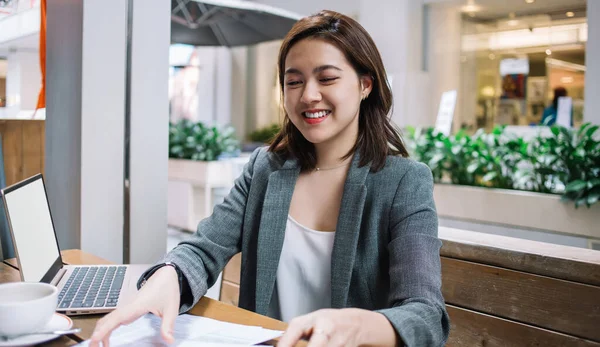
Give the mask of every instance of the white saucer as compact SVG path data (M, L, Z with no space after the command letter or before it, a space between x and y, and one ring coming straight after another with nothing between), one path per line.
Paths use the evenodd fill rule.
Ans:
M45 334L32 334L11 339L7 341L0 341L0 347L7 347L9 346L14 347L29 346L48 341L52 340L60 336L59 335ZM67 330L73 328L73 321L68 317L64 315L58 313L54 313L53 317L43 329L42 331Z

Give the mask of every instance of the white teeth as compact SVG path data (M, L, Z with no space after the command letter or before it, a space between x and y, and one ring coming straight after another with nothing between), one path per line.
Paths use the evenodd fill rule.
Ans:
M304 116L308 118L320 118L325 116L331 113L331 111L327 111L320 111L315 113L305 112L304 111Z

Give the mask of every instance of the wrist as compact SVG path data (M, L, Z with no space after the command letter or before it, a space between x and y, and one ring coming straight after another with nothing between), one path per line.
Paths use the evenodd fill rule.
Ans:
M169 276L173 276L174 280L178 283L178 287L180 295L182 290L182 284L183 276L176 264L169 262L164 262L166 263L159 264L155 266L142 276L138 282L138 289L140 289L153 277L158 274L169 274Z
M167 273L171 274L168 276L175 276L176 279L178 275L178 273L175 267L169 265L165 265L157 270L153 275L153 276L158 274ZM152 277L152 276L150 277L151 279Z
M358 319L356 321L361 325L357 328L359 332L357 340L359 346L397 346L398 340L395 330L387 318L383 314L372 311L360 309L355 309L358 311L357 315Z

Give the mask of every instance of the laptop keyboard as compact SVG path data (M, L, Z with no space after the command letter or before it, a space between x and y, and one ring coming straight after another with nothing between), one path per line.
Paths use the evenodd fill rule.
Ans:
M58 296L58 308L63 309L73 307L95 308L108 307L116 307L127 267L123 266L103 266L95 267L76 267Z

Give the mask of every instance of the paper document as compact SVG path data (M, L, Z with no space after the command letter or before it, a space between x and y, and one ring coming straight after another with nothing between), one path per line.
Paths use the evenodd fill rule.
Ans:
M271 330L260 327L242 325L224 322L194 315L185 314L177 317L175 322L173 334L176 342L171 346L183 347L190 346L217 347L250 346L279 337L284 333L280 331ZM110 346L168 346L161 337L161 319L151 314L147 314L130 324L119 327L110 336ZM76 346L88 346L90 341L84 341Z

